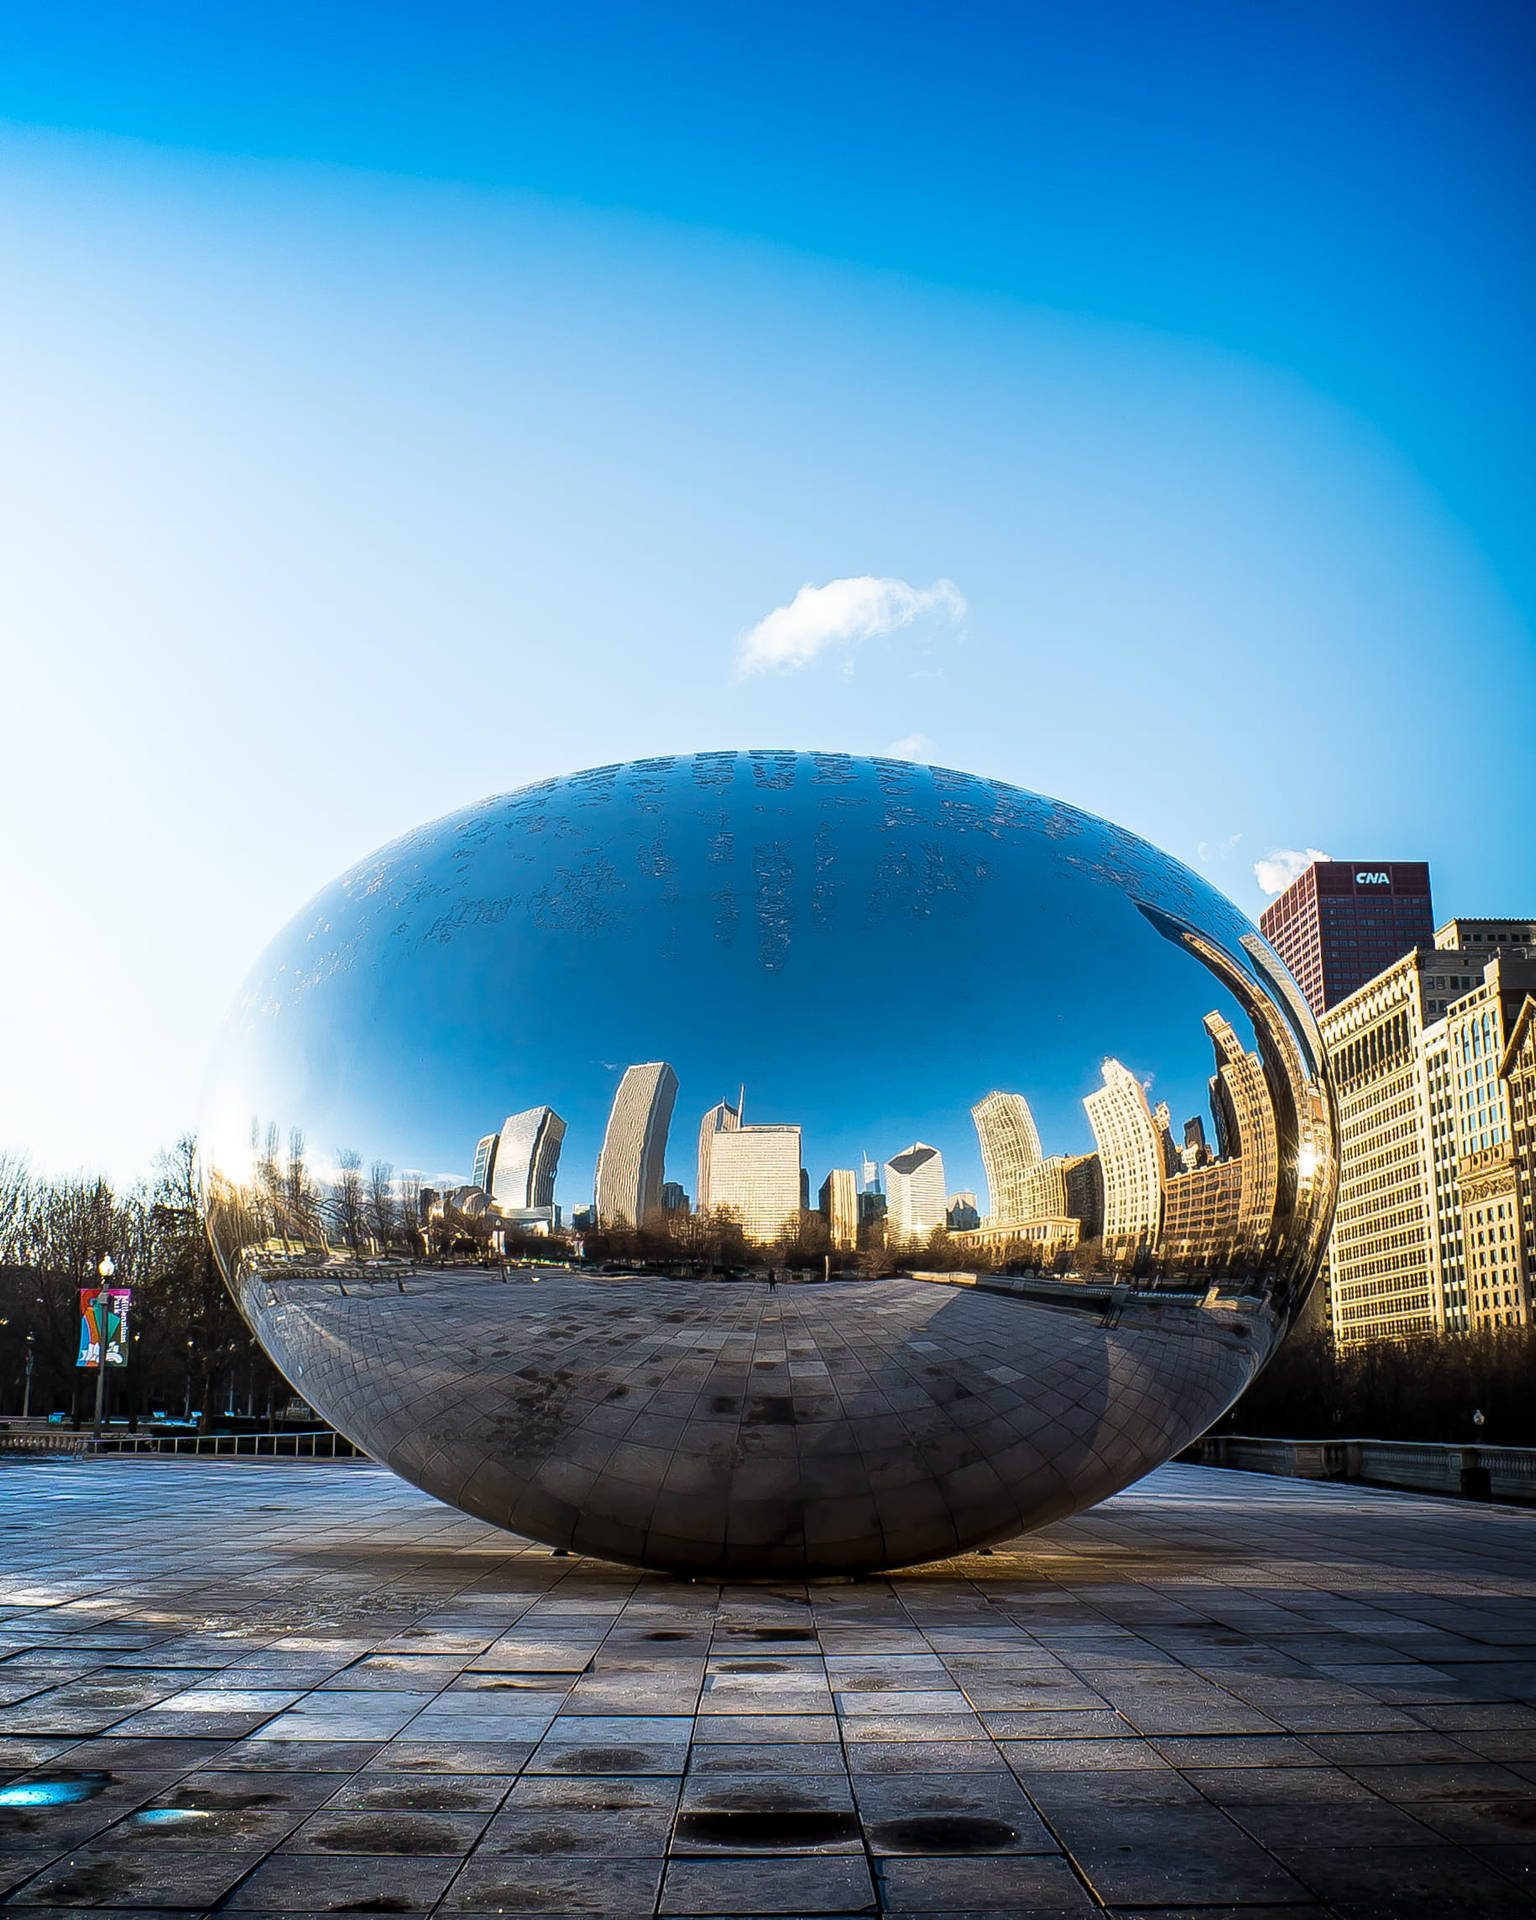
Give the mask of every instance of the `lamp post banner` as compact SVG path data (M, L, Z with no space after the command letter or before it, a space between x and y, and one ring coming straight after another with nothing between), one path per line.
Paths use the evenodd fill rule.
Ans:
M103 1331L105 1335L106 1362L109 1367L127 1365L128 1326L131 1301L131 1288L113 1289L82 1288L79 1293L80 1319L80 1339L77 1366L94 1368L100 1365Z

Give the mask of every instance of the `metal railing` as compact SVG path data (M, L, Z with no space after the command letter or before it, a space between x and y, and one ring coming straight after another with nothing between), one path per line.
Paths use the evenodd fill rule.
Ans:
M1536 1449L1377 1440L1304 1440L1241 1435L1205 1436L1178 1456L1187 1463L1310 1479L1353 1481L1409 1490L1536 1504Z
M331 1430L312 1432L171 1435L151 1433L101 1435L68 1430L0 1431L0 1454L65 1455L80 1457L104 1457L145 1454L283 1459L367 1459L367 1455L343 1436Z

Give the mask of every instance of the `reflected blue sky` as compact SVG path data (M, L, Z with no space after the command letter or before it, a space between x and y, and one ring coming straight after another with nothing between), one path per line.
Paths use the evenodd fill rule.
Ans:
M13 728L0 769L9 836L0 996L12 1010L4 1135L43 1171L102 1164L131 1181L191 1119L211 1037L251 957L302 902L367 849L473 798L582 765L755 739L938 759L1069 798L1170 848L1257 915L1256 865L1283 849L1431 862L1440 913L1529 912L1536 871L1521 809L1489 804L1489 689L1498 689L1500 778L1518 795L1534 778L1532 11L1434 0L1159 5L670 8L403 0L209 8L189 0L14 0L0 12L0 353L9 374L0 477ZM964 625L913 627L790 674L736 675L737 638L808 585L862 574L957 586Z
M1209 1112L1210 1043L1200 1022L1219 1009L1251 1046L1253 1029L1229 991L1140 911L1142 903L1201 926L1252 972L1237 943L1251 929L1227 902L1177 863L1091 817L997 784L895 763L744 752L597 770L469 808L393 844L330 887L283 932L256 969L226 1042L214 1112L220 1149L236 1157L252 1126L301 1127L320 1167L345 1148L427 1176L469 1178L475 1142L515 1110L548 1103L568 1122L556 1196L565 1209L585 1205L614 1090L626 1065L665 1059L680 1079L666 1175L695 1192L697 1125L706 1109L746 1087L746 1122L800 1124L812 1195L829 1168L887 1159L918 1138L941 1148L949 1190L986 1192L969 1108L994 1088L1026 1095L1048 1154L1092 1149L1082 1105L1109 1054L1149 1081L1151 1102L1168 1101L1175 1124Z

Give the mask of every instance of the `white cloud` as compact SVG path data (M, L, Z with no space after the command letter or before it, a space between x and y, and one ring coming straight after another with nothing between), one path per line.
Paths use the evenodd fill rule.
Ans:
M890 743L882 749L882 756L897 759L923 761L933 751L934 742L922 732L914 732Z
M1301 849L1273 849L1268 857L1255 862L1253 870L1256 881L1264 892L1271 895L1279 895L1313 862L1331 860L1332 856L1315 848Z
M1240 832L1236 832L1218 841L1202 841L1196 844L1196 857L1201 861L1218 861L1234 850L1240 843L1243 837Z
M905 627L924 614L932 614L954 624L964 616L967 604L953 582L943 578L927 588L918 588L901 579L860 576L834 580L821 587L803 586L788 605L779 607L741 637L738 648L738 670L742 675L768 671L789 672L809 664L830 647L855 647L866 640Z

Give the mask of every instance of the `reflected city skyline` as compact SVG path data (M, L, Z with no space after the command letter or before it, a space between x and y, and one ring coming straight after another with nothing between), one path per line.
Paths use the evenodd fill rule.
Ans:
M1254 1376L1299 1310L1319 1266L1336 1180L1332 1108L1311 1013L1251 923L1176 861L1081 811L962 773L831 754L728 752L600 768L498 798L418 830L347 873L276 939L236 1005L212 1075L202 1164L215 1248L243 1313L303 1396L360 1445L443 1498L536 1538L649 1565L737 1573L859 1569L954 1551L1099 1499L1192 1439Z
M679 1080L667 1061L637 1063L622 1074L591 1181L591 1203L566 1211L554 1200L566 1123L548 1104L515 1113L476 1143L472 1179L419 1189L417 1221L398 1205L393 1236L368 1232L368 1252L382 1254L417 1233L421 1252L455 1242L503 1246L508 1233L567 1237L579 1253L583 1234L602 1229L675 1229L691 1217L713 1215L738 1227L745 1247L763 1250L802 1239L811 1212L826 1226L826 1251L917 1255L940 1237L951 1247L1072 1272L1080 1249L1088 1271L1143 1270L1162 1261L1175 1275L1261 1260L1271 1232L1280 1185L1280 1127L1263 1055L1244 1045L1229 1020L1213 1009L1201 1022L1214 1054L1206 1113L1185 1117L1177 1139L1170 1107L1147 1097L1152 1081L1110 1057L1100 1063L1102 1085L1081 1101L1095 1151L1046 1154L1026 1094L995 1089L969 1110L985 1175L985 1205L971 1191L949 1191L942 1148L919 1140L880 1163L862 1156L860 1172L833 1167L815 1187L802 1159L804 1129L793 1123L744 1123L746 1089L706 1110L699 1121L694 1191L664 1177Z

